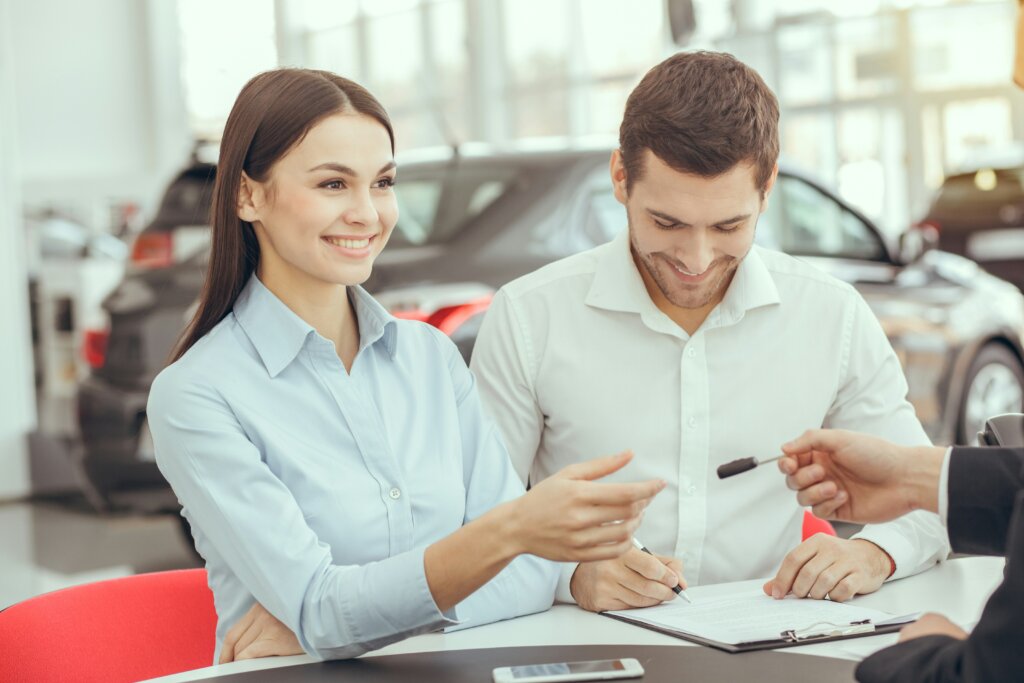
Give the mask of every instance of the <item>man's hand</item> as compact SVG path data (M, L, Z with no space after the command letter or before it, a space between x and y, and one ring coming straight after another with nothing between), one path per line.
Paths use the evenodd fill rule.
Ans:
M615 610L651 606L674 599L676 595L671 588L676 585L686 589L682 562L675 558L648 554L634 548L621 556L611 560L583 563L576 568L570 583L570 591L579 606L591 611Z
M920 508L938 512L938 482L945 450L941 448L928 447L916 448L899 446L878 438L842 430L812 430L781 448L786 456L779 460L779 469L787 475L787 486L798 492L797 499L801 505L810 506L817 517L862 523L884 522Z
M899 642L903 642L921 637L933 635L945 635L961 640L966 639L969 634L944 616L933 613L927 613L915 622L906 626L900 631Z
M858 594L871 593L878 589L890 575L891 566L889 555L873 543L863 540L848 540L822 534L817 534L806 540L786 556L776 576L763 586L764 593L780 600L791 592L801 598L824 599L827 595L832 601L843 602Z
M264 657L303 654L303 650L293 632L257 602L228 632L223 643L219 660L220 664L236 661Z

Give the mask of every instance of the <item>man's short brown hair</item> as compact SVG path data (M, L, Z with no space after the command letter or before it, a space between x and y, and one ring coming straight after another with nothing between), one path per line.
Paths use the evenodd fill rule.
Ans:
M729 54L705 51L677 53L650 70L629 96L620 130L620 148L626 172L627 190L643 175L643 151L648 148L662 161L678 171L708 177L721 175L740 163L753 163L757 187L764 193L779 156L778 120L779 109L776 97L756 72Z

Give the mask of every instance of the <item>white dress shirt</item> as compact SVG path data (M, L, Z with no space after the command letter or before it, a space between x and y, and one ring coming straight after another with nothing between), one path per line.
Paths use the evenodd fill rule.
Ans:
M681 557L691 586L772 576L786 554L801 542L803 512L773 464L723 481L716 477L717 466L747 456L766 458L778 454L780 446L810 428L829 427L864 431L908 446L930 443L906 397L907 385L898 361L875 316L854 288L788 255L754 247L741 263L724 299L691 337L651 301L631 255L626 231L611 242L546 266L503 287L495 297L480 331L471 366L478 378L482 400L500 426L518 475L535 483L572 463L632 448L636 459L608 481L631 481L660 477L669 483L648 508L637 535L653 552ZM949 541L937 514L917 512L888 524L867 526L858 536L883 547L897 564L893 579L918 572L947 557ZM569 601L568 581L576 565L564 566L557 597Z

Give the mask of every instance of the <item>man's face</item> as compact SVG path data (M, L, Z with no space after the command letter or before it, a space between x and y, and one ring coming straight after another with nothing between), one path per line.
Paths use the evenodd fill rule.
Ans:
M720 176L709 178L677 171L666 164L649 150L645 150L641 177L635 181L627 194L625 172L619 152L612 153L611 170L617 199L626 206L633 257L655 304L668 303L681 309L700 309L713 306L721 301L739 264L748 252L753 242L757 218L767 205L766 201L775 177L773 173L764 196L755 183L755 170L753 164L741 163Z
M1015 84L1024 89L1024 3L1019 3L1016 32L1016 46L1013 79Z

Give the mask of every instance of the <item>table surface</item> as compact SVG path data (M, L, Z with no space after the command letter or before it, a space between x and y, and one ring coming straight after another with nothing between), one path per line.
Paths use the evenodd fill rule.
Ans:
M639 646L700 647L691 643L579 609L573 605L556 605L545 612L451 633L434 633L416 636L360 657L361 661L383 656L441 652L453 654L465 650L491 650L478 653L488 668L520 662L559 662L556 651L562 646L573 646L572 652L583 653L581 646L596 646L592 658L635 656ZM899 614L929 611L940 612L962 626L971 628L980 616L984 603L1002 580L1004 562L1002 558L972 557L951 560L919 575L888 583L875 593L855 598L851 603ZM275 680L325 680L341 676L341 667L345 667L344 680L361 680L358 671L378 671L369 665L335 662L325 665L305 655L234 662L155 679L151 683L172 683L214 679L244 682L273 679L260 675L233 675L291 666L291 670L277 672ZM707 660L721 667L722 658L745 659L744 665L734 662L728 666L746 668L757 660L764 668L763 656L773 655L772 670L785 661L796 662L792 657L781 659L783 653L794 656L812 655L847 660L834 666L852 671L854 662L897 641L896 633L815 644L759 653L728 654L703 648L707 653L677 652L659 648L641 648L646 652L673 652L671 659L686 655L687 663ZM411 662L424 667L429 661L444 662L445 658L416 656L388 659L389 665ZM703 595L713 596L717 586L700 587ZM838 680L852 680L848 672L837 670ZM759 587L764 580L747 581L751 587ZM650 662L645 680L652 681ZM721 590L735 590L739 584L732 584ZM557 657L537 659L541 653ZM786 664L786 672L800 668ZM505 659L492 657L507 651Z

